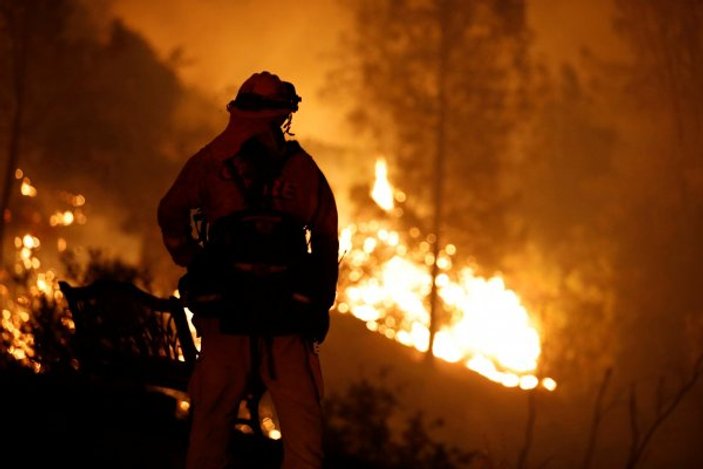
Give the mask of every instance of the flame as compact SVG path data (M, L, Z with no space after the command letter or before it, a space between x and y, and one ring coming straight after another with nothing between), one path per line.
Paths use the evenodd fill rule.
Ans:
M393 189L388 180L388 174L387 164L384 158L378 158L375 164L375 180L371 192L371 197L383 210L388 211L392 210L394 207L394 202Z
M196 328L193 322L193 315L192 311L188 307L184 307L186 314L187 320L192 337L193 337L194 345L197 351L201 351L201 337L198 333ZM183 356L183 361L185 360Z
M14 297L6 285L0 284L0 297L3 307L0 324L3 337L9 344L8 351L13 358L24 365L30 367L37 373L41 371L41 365L33 360L35 356L34 345L34 337L31 332L32 312L41 298L57 301L61 299L62 295L58 287L58 279L56 274L52 269L40 272L41 263L37 251L41 245L39 238L27 232L24 236L15 238L16 255L15 272L18 276L27 278L28 282L23 289ZM62 318L63 325L72 331L75 327L71 318Z
M453 363L461 363L467 368L503 386L527 390L540 387L552 392L558 384L551 377L538 378L537 370L541 350L540 337L528 312L515 292L507 288L502 277L496 275L490 278L480 277L471 266L457 266L453 258L458 251L452 243L440 248L437 260L439 274L435 280L441 305L448 318L435 335L432 352L435 357ZM343 229L340 236L340 251L346 258L348 284L341 293L336 308L341 314L349 314L366 323L367 329L422 352L427 352L430 343L428 298L433 280L428 267L435 263L431 245L437 240L431 235L422 240L420 228L412 228L405 233L394 230L379 220L351 225ZM387 212L392 207L394 189L388 181L385 161L379 160L376 165L376 180L372 194L375 201Z
M437 265L440 272L435 280L439 299L448 318L436 333L432 351L433 355L448 362L458 363L503 386L524 389L543 388L552 392L557 386L556 381L548 377L538 377L537 368L541 351L539 334L519 296L507 287L500 276L485 278L478 276L470 266L457 266L454 260L457 250L453 244L447 244L438 252ZM423 238L418 227L400 233L379 220L347 226L340 234L340 251L346 258L348 286L342 291L336 307L341 314L350 314L365 322L367 328L389 339L424 352L430 347L428 298L433 280L427 267L435 263L431 245L436 241L430 236ZM40 272L41 263L37 254L42 244L38 237L30 233L15 237L16 256L15 273L33 279L26 292L12 298L6 285L0 284L0 296L2 300L1 331L11 344L9 351L14 358L40 372L42 367L33 360L34 337L27 332L33 301L42 296L57 300L61 298L55 273L50 270ZM382 209L390 211L405 200L405 194L393 188L388 179L388 169L385 160L379 159L375 166L375 180L371 196ZM87 219L81 210L86 200L82 195L66 194L64 200L72 206L71 210L57 211L49 218L49 224L54 227L85 223ZM22 180L21 193L30 197L36 196L37 190L19 168L14 175ZM280 431L274 426L266 430L271 438L280 438ZM57 249L62 252L68 246L65 238L57 238ZM69 317L64 324L69 329L75 327ZM194 334L191 311L187 311L189 323ZM199 337L194 337L199 350Z
M31 331L33 324L32 312L45 300L56 302L61 301L63 297L58 286L58 277L52 269L42 269L42 263L39 258L39 251L43 243L35 234L28 232L14 238L15 254L14 275L23 282L8 283L0 282L0 306L2 313L0 320L0 333L7 344L9 354L20 363L31 368L36 372L42 371L41 364L36 361L34 348L35 341ZM15 178L22 181L20 191L24 196L33 197L37 196L37 190L21 169L15 169ZM69 330L74 330L75 326L70 316L63 316L60 322ZM67 225L74 212L61 212L61 224ZM66 248L66 240L59 238L57 247L59 251Z

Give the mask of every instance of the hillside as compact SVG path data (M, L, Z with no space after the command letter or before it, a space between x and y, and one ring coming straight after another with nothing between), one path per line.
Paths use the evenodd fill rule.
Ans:
M334 314L330 335L323 346L322 361L328 396L341 393L351 383L364 378L383 384L396 392L407 416L419 410L430 420L440 418L445 424L433 434L443 442L469 450L479 450L489 455L493 461L515 467L525 445L528 410L532 399L535 421L526 463L528 467L582 467L597 390L570 389L568 383L562 384L553 393L542 390L532 393L495 384L460 365L436 361L433 367L425 363L423 354L368 331L363 323L349 316ZM695 441L703 428L701 406L703 391L700 384L654 435L645 456L643 467L697 468L703 463L703 448ZM630 433L627 394L616 386L611 386L605 402L607 408L598 431L592 467L624 467L630 442ZM653 420L646 403L642 398L639 416L640 431Z

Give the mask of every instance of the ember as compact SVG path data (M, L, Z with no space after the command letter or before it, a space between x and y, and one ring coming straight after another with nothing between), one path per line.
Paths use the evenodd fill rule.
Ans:
M44 217L33 221L31 231L14 237L15 259L11 282L9 277L5 277L0 285L0 304L2 308L1 327L2 339L8 346L7 351L15 359L22 364L31 368L36 372L42 371L42 365L35 360L35 339L32 332L33 311L40 307L42 300L54 303L61 301L63 297L58 287L58 278L55 271L43 265L39 255L43 243L34 232L44 232ZM79 209L59 211L47 218L49 227L68 226L76 222L85 224L86 217ZM27 197L36 197L38 192L30 179L20 168L15 171L16 179L21 180L20 193ZM71 195L70 203L75 207L85 205L85 198L81 195ZM62 326L73 331L74 325L70 317L61 317ZM57 238L57 253L66 250L67 241L63 238Z

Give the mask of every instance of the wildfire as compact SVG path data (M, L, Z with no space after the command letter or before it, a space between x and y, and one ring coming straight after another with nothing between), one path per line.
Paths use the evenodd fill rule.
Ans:
M59 302L63 298L58 286L58 278L54 270L44 268L38 254L43 243L34 233L25 233L14 238L15 254L15 262L13 271L15 278L14 282L0 283L0 302L2 313L0 320L1 339L6 344L8 353L16 360L37 372L41 372L41 365L35 361L35 339L32 333L33 311L40 307L42 301ZM76 221L80 223L85 222L85 216L76 209L75 213L70 211L58 212L48 219L50 226L67 226ZM38 191L21 169L16 169L14 178L21 180L20 193L27 197L35 197ZM80 207L86 202L82 195L74 195L70 202L75 207ZM70 317L62 317L62 324L69 330L73 329L74 325ZM60 237L57 242L57 248L59 252L66 249L66 240Z
M456 246L447 243L439 252L437 263L440 272L436 279L438 295L447 318L437 331L432 348L433 355L448 362L459 363L493 381L508 387L518 387L525 390L540 387L552 391L557 383L551 378L536 376L541 349L539 335L518 295L506 287L502 278L497 275L487 279L477 275L470 266L455 267ZM435 261L432 251L433 235L422 238L418 228L402 232L390 228L391 222L373 221L352 225L341 231L340 251L346 254L349 284L340 295L337 310L342 314L348 313L365 322L368 329L423 352L428 351L430 339L429 325L430 317L427 302L433 280L429 268ZM373 199L386 211L392 210L394 189L388 181L386 162L380 159L376 165L376 178L372 194Z
M59 301L63 296L57 286L58 278L53 270L39 271L41 264L37 256L37 252L42 242L35 236L27 234L15 239L16 254L15 275L27 279L26 284L13 295L9 288L5 284L0 284L0 298L3 306L0 324L2 331L2 339L9 344L7 351L15 359L24 365L30 367L37 373L41 371L41 365L33 360L35 354L34 349L35 341L31 330L32 312L42 298L55 301ZM74 326L70 319L64 317L64 326L72 330Z

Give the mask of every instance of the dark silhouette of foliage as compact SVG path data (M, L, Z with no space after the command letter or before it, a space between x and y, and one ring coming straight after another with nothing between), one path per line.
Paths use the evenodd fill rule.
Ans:
M434 440L431 435L432 430L443 425L439 420L428 424L422 412L416 412L404 420L400 413L399 404L396 394L382 384L375 384L365 379L351 385L343 396L332 396L326 402L326 420L325 439L326 464L328 468L343 469L350 468L389 469L411 468L418 469L450 469L466 467L480 454L476 452L468 453Z
M205 134L211 134L210 121L193 123L188 116L210 106L205 100L179 82L173 64L162 60L143 37L93 4L74 0L24 0L20 2L0 0L0 69L10 71L0 74L0 141L3 155L10 151L9 166L0 169L4 177L2 209L9 208L13 215L10 225L4 227L0 217L0 240L3 226L8 237L36 223L30 211L22 211L17 196L20 181L14 178L15 168L20 167L40 189L40 197L57 190L84 195L92 207L100 207L99 214L110 216L116 228L140 235L144 240L144 257L155 258L160 241L157 230L146 228L154 226L154 211L160 197L180 166L180 160L192 152Z
M34 354L31 359L38 367L34 368L44 373L63 373L75 370L76 362L71 346L71 329L69 325L71 320L71 315L63 301L59 301L42 296L35 303L32 309L32 313L28 328L34 339Z
M96 249L88 249L88 261L82 263L74 251L66 251L61 258L67 280L78 285L86 285L102 279L132 283L146 290L151 291L152 278L151 274L147 268L128 264L118 258L107 257L103 251Z
M33 355L28 357L35 371L46 372L69 372L77 367L71 344L72 322L71 314L64 300L44 295L31 296L29 285L36 280L30 273L26 275L16 276L11 290L19 293L22 302L29 306L29 321L22 325L22 332L33 335ZM147 289L151 283L151 277L148 271L127 264L119 259L106 257L101 251L91 250L87 261L82 263L69 252L63 258L68 280L78 285L85 285L101 279L106 279L129 282ZM0 365L13 366L15 361L9 354L13 336L0 327Z

